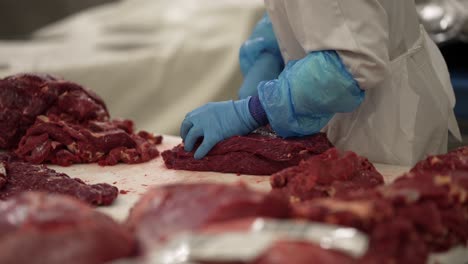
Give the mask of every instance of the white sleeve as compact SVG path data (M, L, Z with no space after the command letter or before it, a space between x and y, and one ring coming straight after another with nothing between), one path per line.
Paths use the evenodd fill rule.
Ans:
M302 47L308 53L313 51L328 50L336 50L351 74L357 81L362 89L368 89L377 85L385 79L388 73L389 55L389 50L387 14L377 0L285 0L284 4L289 23L295 36Z

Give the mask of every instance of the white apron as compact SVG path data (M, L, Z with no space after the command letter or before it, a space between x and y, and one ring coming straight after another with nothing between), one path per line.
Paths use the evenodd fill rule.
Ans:
M352 113L336 114L324 130L330 139L341 150L351 150L367 157L374 162L404 165L412 165L429 154L445 153L447 149L448 130L460 140L461 137L453 111L455 98L445 62L440 52L419 23L413 0L265 0L266 5L285 61L301 59L309 52L320 50L337 50L348 69L366 92L366 98L362 105Z

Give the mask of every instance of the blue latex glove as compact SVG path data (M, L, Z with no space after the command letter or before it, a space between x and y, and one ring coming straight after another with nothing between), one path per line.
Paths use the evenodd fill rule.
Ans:
M262 53L267 53L271 54L274 58L281 66L284 64L283 61L278 43L278 42L274 33L272 24L269 17L267 13L264 16L257 24L248 40L244 42L240 49L239 54L239 58L241 70L244 76L246 76L258 59ZM274 76L275 79L278 76Z
M335 113L353 112L364 100L365 93L347 69L336 51L317 51L309 54L303 59L295 61L290 61L277 79L261 83L258 87L259 98L271 126L276 133L283 137L303 136L318 133L331 119Z
M239 91L238 95L240 99L244 99L250 96L258 96L257 88L260 82L274 79L278 78L278 77L282 70L283 66L282 61L279 61L277 57L270 53L266 52L261 54L245 76L243 83Z
M229 101L210 103L198 108L187 114L181 126L180 134L184 141L185 147L185 151L192 151L198 139L203 136L203 141L194 154L194 159L201 159L219 142L230 137L237 135L244 135L249 133L259 127L259 125L252 116L249 111L249 104L250 98L236 101Z

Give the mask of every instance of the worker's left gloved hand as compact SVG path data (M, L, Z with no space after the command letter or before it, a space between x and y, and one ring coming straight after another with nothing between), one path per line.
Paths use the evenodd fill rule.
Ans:
M244 135L249 133L259 127L259 125L252 116L249 110L249 105L250 97L246 99L235 101L229 101L210 103L198 108L187 114L181 126L180 134L184 141L185 147L185 151L192 151L198 139L203 136L203 141L194 154L194 159L201 159L219 142L230 137L237 135Z

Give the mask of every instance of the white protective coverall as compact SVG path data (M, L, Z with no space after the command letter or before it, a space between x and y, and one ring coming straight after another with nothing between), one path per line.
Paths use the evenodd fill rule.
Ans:
M353 113L337 113L324 130L332 142L340 149L354 151L375 162L391 164L411 165L428 155L447 152L448 130L457 138L461 137L453 110L455 99L446 64L440 52L418 21L414 0L264 0L285 62L304 58L309 52L323 50L336 50L347 68L366 92L366 99Z

